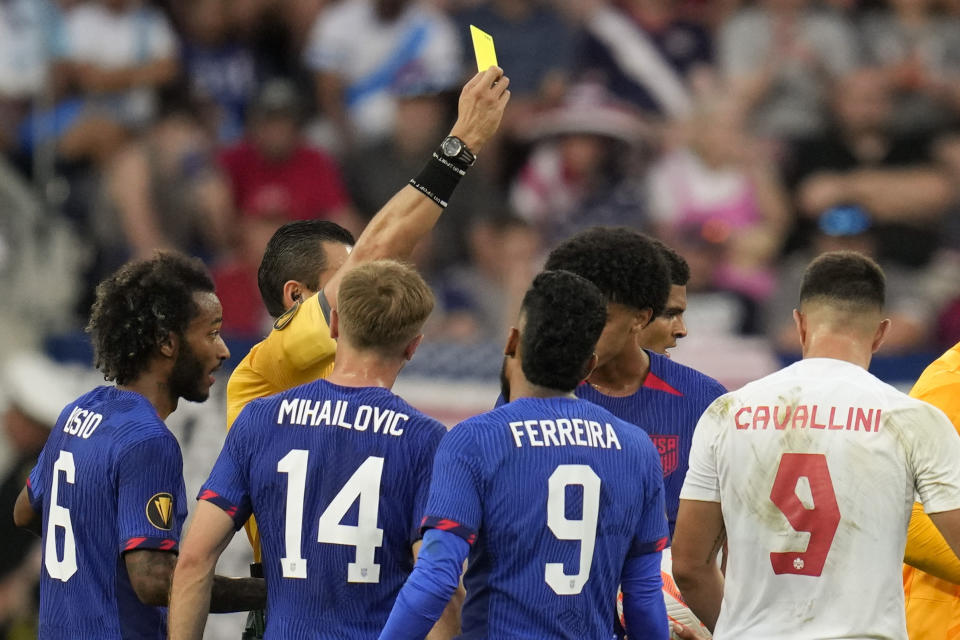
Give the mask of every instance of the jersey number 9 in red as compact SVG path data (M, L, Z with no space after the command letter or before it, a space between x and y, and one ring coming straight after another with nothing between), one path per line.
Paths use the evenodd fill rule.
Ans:
M783 453L770 496L771 501L781 510L792 527L799 532L808 532L810 536L806 550L802 552L770 552L770 559L775 574L790 574L812 576L820 576L840 522L841 516L826 459L823 454ZM813 508L806 508L797 493L798 481L804 477L808 479Z

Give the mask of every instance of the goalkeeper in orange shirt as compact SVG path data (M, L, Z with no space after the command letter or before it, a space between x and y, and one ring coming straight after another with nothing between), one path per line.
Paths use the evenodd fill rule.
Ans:
M362 263L383 258L406 259L438 220L456 186L476 160L477 154L496 132L510 96L509 81L500 68L494 67L476 75L465 85L459 97L457 121L421 172L388 201L369 223L351 250L351 234L331 223L294 223L281 228L270 241L258 274L261 295L271 314L277 318L273 330L264 340L254 346L235 369L227 385L227 426L228 430L248 402L324 377L331 372L337 346L329 331L330 310L336 307L338 284L346 271ZM253 548L255 564L260 562L259 532L252 517L245 526ZM249 626L244 638L262 636L262 615Z
M903 575L908 635L913 640L951 639L960 637L960 561L953 553L928 516L924 514L921 505L915 504L909 527ZM949 417L956 429L960 432L960 342L927 367L909 394L938 407Z

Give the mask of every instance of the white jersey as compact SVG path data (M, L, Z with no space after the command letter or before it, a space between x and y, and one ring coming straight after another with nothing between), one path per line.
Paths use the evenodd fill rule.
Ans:
M723 601L714 637L719 639L907 638L901 568L911 508L917 494L929 514L960 508L960 438L941 410L903 394L857 366L837 359L806 359L717 399L700 419L693 438L689 469L680 498L721 503L729 546Z

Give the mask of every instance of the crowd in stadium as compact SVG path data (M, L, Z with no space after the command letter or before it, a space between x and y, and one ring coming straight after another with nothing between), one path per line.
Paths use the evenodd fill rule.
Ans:
M951 344L960 329L956 252L960 244L960 139L954 130L960 113L960 8L931 0L739 1L622 0L618 1L452 0L423 1L221 0L142 2L135 0L5 0L0 7L0 151L19 177L39 187L48 215L65 217L86 250L78 268L85 274L74 303L79 324L90 304L92 285L128 258L171 246L202 257L213 269L226 310L226 334L254 338L262 335L267 320L256 304L255 270L267 238L282 222L310 218L334 219L356 232L420 165L452 113L457 89L474 64L466 25L476 24L494 35L501 66L512 76L513 102L500 136L454 199L435 236L417 251L416 262L440 295L428 335L467 343L498 338L515 314L519 297L551 245L591 224L623 224L654 233L679 250L692 265L691 297L716 310L723 332L767 335L780 349L791 350L784 326L802 262L826 248L853 247L879 257L891 281L895 326L886 353L931 350Z

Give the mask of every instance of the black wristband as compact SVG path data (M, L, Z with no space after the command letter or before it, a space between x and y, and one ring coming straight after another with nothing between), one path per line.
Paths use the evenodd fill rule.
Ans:
M418 175L410 180L409 184L431 199L441 207L446 208L451 197L459 181L466 173L467 167L458 162L443 157L435 151L432 156Z

